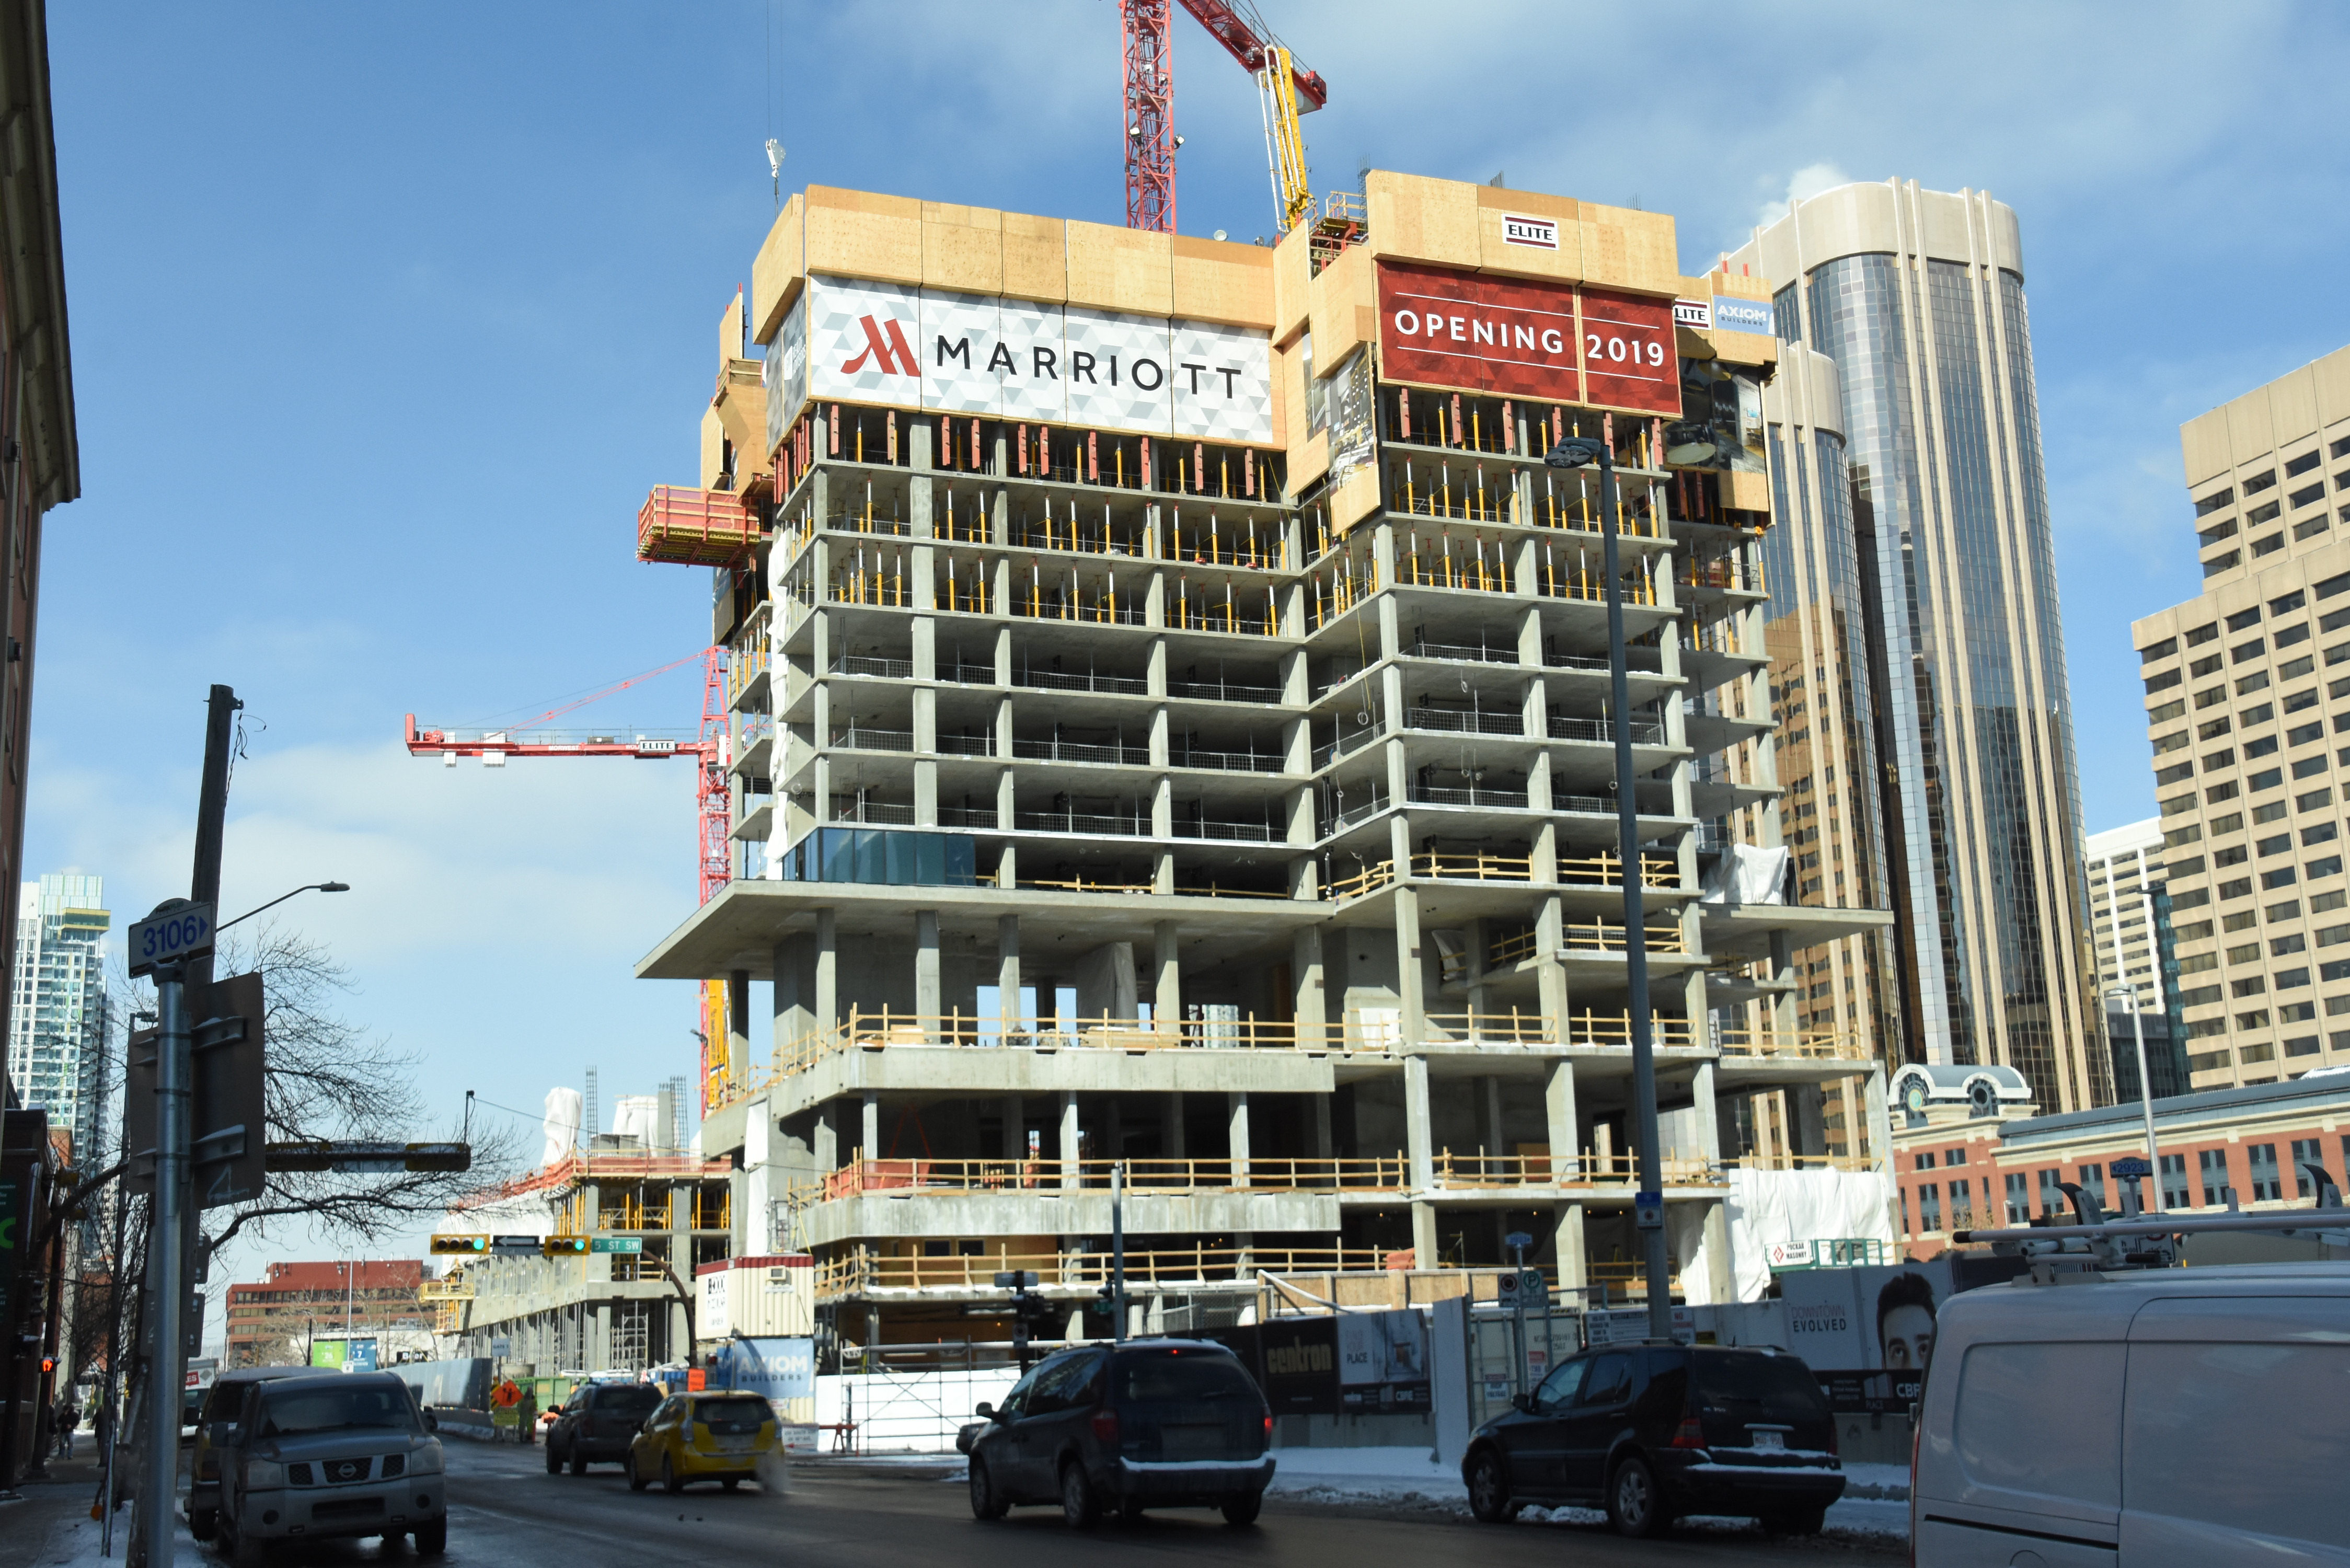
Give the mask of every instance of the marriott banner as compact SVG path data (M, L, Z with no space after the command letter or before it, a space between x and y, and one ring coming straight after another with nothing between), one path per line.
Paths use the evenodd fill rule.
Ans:
M1273 444L1270 335L1259 330L868 281L811 276L768 348L764 366L771 451L810 398L1257 445Z
M1682 412L1671 301L1609 290L1384 262L1378 265L1382 379L1678 418Z

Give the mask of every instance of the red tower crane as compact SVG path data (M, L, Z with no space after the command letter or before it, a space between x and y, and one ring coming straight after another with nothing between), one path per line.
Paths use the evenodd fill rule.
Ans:
M1127 227L1172 234L1176 226L1175 153L1177 142L1172 122L1171 16L1178 2L1248 71L1262 78L1270 61L1287 62L1287 57L1253 5L1240 0L1121 0ZM1326 104L1327 86L1318 74L1290 64L1287 72L1296 112L1309 112ZM1278 151L1273 153L1277 191L1284 181ZM1271 121L1279 109L1268 107L1268 140L1277 140Z
M504 766L508 757L612 757L655 761L681 756L693 758L697 811L695 848L700 902L708 903L729 881L731 800L728 783L727 667L725 649L712 647L551 709L521 724L502 730L419 729L414 714L407 714L405 742L411 755L441 755L451 767L462 757L479 756L486 766ZM642 732L627 734L544 729L549 722L697 659L703 663L703 696L699 729L692 732ZM704 1111L713 1073L723 1069L728 1034L725 981L705 981L702 1002L702 1075Z

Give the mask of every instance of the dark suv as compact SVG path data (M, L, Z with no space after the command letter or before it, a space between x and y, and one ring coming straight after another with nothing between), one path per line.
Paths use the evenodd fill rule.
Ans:
M1461 1466L1472 1511L1481 1521L1505 1522L1525 1503L1601 1505L1621 1534L1646 1537L1680 1514L1752 1516L1773 1532L1814 1534L1845 1487L1831 1412L1811 1371L1794 1355L1765 1349L1649 1345L1596 1348L1561 1363L1513 1411L1487 1422L1473 1437Z
M1237 1358L1222 1345L1201 1341L1154 1339L1069 1350L1042 1363L1016 1384L1000 1409L977 1406L983 1422L968 1445L971 1504L978 1520L999 1520L1012 1504L1059 1502L1069 1525L1089 1528L1107 1507L1131 1520L1151 1507L1214 1507L1234 1526L1253 1522L1276 1462L1266 1453L1272 1419L1262 1393Z
M584 1475L590 1462L624 1463L635 1436L665 1396L657 1385L632 1382L597 1384L575 1391L546 1435L546 1462L548 1474L556 1473L567 1463L573 1475Z

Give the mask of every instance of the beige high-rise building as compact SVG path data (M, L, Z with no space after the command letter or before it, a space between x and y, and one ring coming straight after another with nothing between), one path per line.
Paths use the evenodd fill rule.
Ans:
M2090 835L2085 841L2085 858L2099 994L2126 982L2137 992L2139 1008L2159 1013L2166 1006L2165 982L2159 968L2160 936L2155 898L2165 878L2163 830L2158 817Z
M2182 453L2207 586L2199 597L2136 622L2180 973L2178 981L2192 1084L2198 1089L2263 1083L2350 1061L2350 882L2344 877L2343 799L2350 747L2336 747L2350 722L2350 347L2342 348L2182 425Z

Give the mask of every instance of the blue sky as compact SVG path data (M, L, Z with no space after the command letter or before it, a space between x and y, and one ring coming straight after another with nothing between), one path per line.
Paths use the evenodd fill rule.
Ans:
M1113 2L556 5L55 5L50 34L84 497L48 520L26 865L101 871L124 914L184 890L205 685L224 680L248 701L249 745L232 802L225 902L236 909L331 876L356 890L286 908L353 968L351 1015L426 1053L421 1086L452 1116L465 1089L524 1108L597 1064L608 1100L691 1068L691 994L629 970L691 907L691 794L685 764L560 762L445 770L400 751L401 715L452 723L525 713L689 653L707 636L707 576L632 561L633 516L650 483L691 482L719 317L773 213L764 139L787 145L786 178L1118 223L1118 18ZM1534 188L1675 213L1685 269L1700 271L1788 196L1850 177L1988 189L2021 213L2088 830L2152 812L2128 621L2197 590L2175 433L2180 421L2350 338L2336 276L2349 223L2337 107L2350 57L2350 13L2320 5L1787 5L1727 21L1720 9L1263 0L1290 45L1331 83L1330 108L1305 122L1316 187L1351 186L1361 164ZM1182 230L1266 234L1271 208L1253 84L1181 16L1175 46ZM700 696L690 668L595 711L614 725L689 725Z

